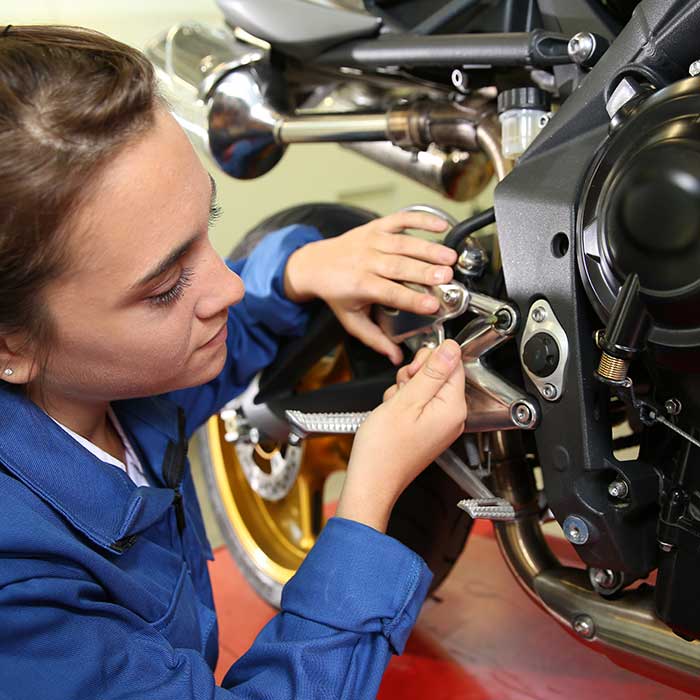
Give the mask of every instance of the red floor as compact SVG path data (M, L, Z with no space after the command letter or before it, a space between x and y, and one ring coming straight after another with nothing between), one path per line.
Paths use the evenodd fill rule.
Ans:
M623 669L579 642L551 619L528 598L511 576L499 554L489 526L480 524L472 533L466 549L438 593L439 599L427 600L404 655L393 658L388 668L378 698L383 700L547 700L564 697L568 700L679 700L700 697L700 685L697 694L689 695ZM227 669L251 644L256 634L275 612L254 594L237 570L226 550L218 549L211 571L220 626L221 647L216 679L221 680Z

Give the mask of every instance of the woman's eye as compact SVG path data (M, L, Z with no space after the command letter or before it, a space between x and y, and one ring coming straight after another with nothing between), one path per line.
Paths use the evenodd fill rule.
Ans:
M183 268L180 276L176 283L171 288L164 292L147 298L148 302L155 306L168 306L178 301L182 296L186 287L190 286L192 280L193 274L192 268Z
M211 226L219 219L223 212L222 207L216 202L212 204L210 209L209 220L209 225Z

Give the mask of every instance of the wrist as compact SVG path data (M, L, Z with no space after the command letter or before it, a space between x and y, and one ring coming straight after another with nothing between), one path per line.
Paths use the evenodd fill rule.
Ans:
M346 478L336 511L336 516L355 521L368 526L382 533L386 532L390 516L397 498L380 490L365 488L358 488Z
M285 296L292 302L301 303L309 301L316 296L313 290L313 259L314 247L319 242L311 242L297 249L289 256L285 268L283 280Z

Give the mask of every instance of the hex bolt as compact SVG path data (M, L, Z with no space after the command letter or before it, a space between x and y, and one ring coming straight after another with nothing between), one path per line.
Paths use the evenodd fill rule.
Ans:
M442 297L443 301L446 305L451 306L455 305L458 301L460 297L459 291L455 289L448 289L443 292Z
M529 407L525 404L521 403L516 406L514 412L515 417L518 423L524 426L529 425L532 419L532 413Z
M582 545L588 541L589 537L589 529L585 521L581 518L577 516L568 516L565 520L563 526L564 534L567 540L573 544Z
M595 626L592 618L588 615L583 614L578 616L573 620L572 626L575 632L580 636L586 639L590 639L594 637L595 633Z
M300 444L302 439L298 434L294 433L290 433L287 440L289 445L292 446L296 446Z
M627 482L621 479L617 479L609 484L608 488L608 492L610 496L616 499L623 499L627 497L629 492L629 488Z
M541 390L543 396L548 400L552 400L556 398L558 394L558 390L554 385L550 383L546 383Z
M567 48L567 52L571 60L577 64L581 64L588 60L593 54L596 48L596 43L595 39L590 33L584 32L579 32L570 39Z
M613 571L609 569L593 568L591 571L591 580L599 587L603 589L609 589L613 587L615 583L615 575Z
M538 323L544 322L547 317L547 312L544 306L536 306L532 309L531 316L532 320Z
M674 416L678 415L682 410L682 403L676 398L671 398L666 401L664 405L666 411L669 415Z

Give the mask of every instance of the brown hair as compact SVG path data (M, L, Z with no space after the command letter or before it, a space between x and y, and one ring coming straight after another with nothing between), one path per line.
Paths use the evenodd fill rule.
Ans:
M75 27L49 26L13 26L0 28L0 335L24 330L43 356L51 337L51 322L44 310L41 294L47 283L65 271L65 239L72 217L102 170L118 150L152 126L158 99L153 67L139 51L99 33Z

